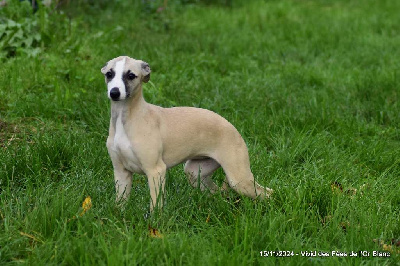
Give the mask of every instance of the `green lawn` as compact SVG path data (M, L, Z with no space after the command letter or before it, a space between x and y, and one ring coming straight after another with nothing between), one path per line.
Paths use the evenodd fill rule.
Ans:
M4 34L0 42L0 264L59 265L159 265L262 265L266 264L317 265L394 265L400 263L400 248L395 242L400 240L400 15L400 0L349 0L215 1L199 1L169 0L167 9L161 12L155 11L163 1L74 1L55 12L41 6L34 16L26 5L9 0L10 5L0 10L0 30L22 30L21 41L6 45ZM149 196L146 178L135 174L132 194L127 205L121 209L115 202L112 166L106 148L110 111L103 77L99 69L109 60L120 55L126 55L149 62L152 70L151 81L143 87L146 101L163 106L192 106L210 109L220 114L236 126L248 145L252 170L257 182L275 190L273 199L266 202L254 201L231 192L227 195L212 195L191 188L184 175L182 165L168 171L166 204L161 215L148 216ZM369 251L369 256L352 258L301 256L304 251L333 252ZM294 251L293 257L260 256L260 251ZM82 203L88 195L92 200L93 207L82 215ZM373 256L373 251L383 251L392 249L389 258ZM158 229L163 238L150 237L149 227ZM214 177L220 182L225 175L219 169ZM6 16L23 26L17 26L5 20ZM36 35L31 44L27 40Z

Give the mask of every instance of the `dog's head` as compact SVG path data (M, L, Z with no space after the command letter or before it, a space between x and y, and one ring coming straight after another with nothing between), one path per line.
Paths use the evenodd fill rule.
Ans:
M148 82L150 79L150 73L151 71L149 65L145 62L140 60L136 60L126 56L120 56L109 61L100 71L105 75L105 79L108 89L108 97L112 100L116 101L123 100L130 97L136 93L137 89L142 82Z

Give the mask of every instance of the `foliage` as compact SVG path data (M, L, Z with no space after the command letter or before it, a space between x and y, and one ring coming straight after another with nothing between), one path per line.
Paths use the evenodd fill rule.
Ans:
M28 1L9 0L4 7L0 9L0 60L20 55L31 57L35 57L42 52L56 41L63 38L65 39L71 36L74 26L70 20L61 12L57 12L53 7L44 6L38 2L40 8L35 13Z
M17 54L25 54L28 56L35 56L39 53L40 49L40 44L41 38L40 34L37 29L37 21L26 18L22 23L18 23L12 20L5 20L0 26L0 58L4 58L16 55Z

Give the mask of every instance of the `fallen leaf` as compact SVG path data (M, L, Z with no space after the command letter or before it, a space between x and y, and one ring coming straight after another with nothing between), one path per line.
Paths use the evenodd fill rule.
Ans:
M157 230L159 229L153 228L149 225L148 227L149 231L149 233L150 237L155 238L163 238L163 235Z
M380 246L381 246L384 251L388 251L392 253L395 253L400 254L400 250L398 247L400 244L400 240L393 239L389 242L391 242L391 244L386 244L384 240L380 239L374 239L372 240Z
M332 217L331 215L328 215L324 217L321 221L323 225L325 225L331 221Z
M344 232L346 232L348 227L350 226L350 223L347 221L343 221L345 222L340 222L340 226Z
M382 246L383 250L392 252L393 250L391 245L383 244Z
M83 202L82 205L82 209L83 209L80 215L81 216L83 216L88 210L92 208L92 204L91 197L89 196L87 196Z
M20 234L20 235L25 236L35 241L36 242L44 243L43 242L43 241L32 235L21 231Z
M348 188L350 189L346 189L345 193L348 195L352 196L356 195L357 191L357 189L355 188Z
M343 187L341 183L340 185L340 183L336 181L331 184L331 188L332 192L336 193L340 193L343 192Z
M206 221L206 223L208 223L210 219L210 214L208 214Z

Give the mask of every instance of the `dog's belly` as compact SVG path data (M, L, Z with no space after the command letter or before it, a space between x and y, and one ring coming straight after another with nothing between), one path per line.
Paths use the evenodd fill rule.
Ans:
M211 157L206 155L202 155L194 154L196 155L191 154L187 154L183 153L179 155L173 155L170 153L163 155L163 160L167 167L167 169L169 169L173 167L182 163L184 163L189 160L196 159L194 160L205 159L209 158Z

